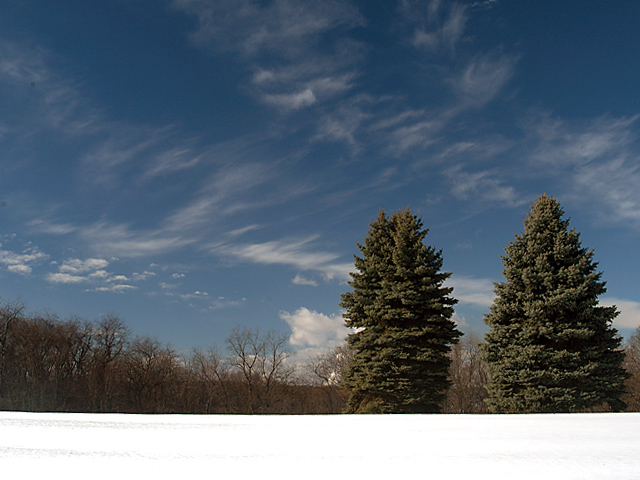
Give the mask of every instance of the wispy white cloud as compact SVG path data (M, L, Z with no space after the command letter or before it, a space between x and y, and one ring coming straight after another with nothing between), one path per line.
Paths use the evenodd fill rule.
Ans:
M145 271L141 273L135 271L132 275L132 280L135 281L145 281L152 277L156 275L156 273L154 272L149 271Z
M263 96L263 101L266 103L289 110L297 110L314 104L317 100L312 88L307 88L302 91L293 93L275 94L267 94Z
M337 259L338 255L333 253L323 252L308 252L309 245L319 237L313 236L301 240L285 241L273 241L261 243L229 246L224 248L225 251L245 260L266 264L283 264L295 266L307 270L314 269L321 265L325 265Z
M49 54L43 49L34 47L0 38L0 83L6 91L19 95L23 101L20 118L14 118L15 122L11 130L17 132L21 131L28 136L35 129L43 128L59 130L71 135L93 131L95 113L86 109L86 103L71 82L49 68Z
M114 274L104 269L110 265L108 260L96 258L88 258L84 260L76 258L70 258L63 261L58 267L58 271L46 274L44 278L47 282L54 284L65 284L69 285L80 284L84 284L95 285L95 287L86 289L85 291L100 292L123 293L127 291L137 290L139 287L130 284L129 282L141 282L155 275L154 272L134 273L129 277L123 274Z
M207 182L187 205L176 210L163 222L163 229L169 232L182 232L214 222L242 210L257 208L264 208L270 205L275 196L268 200L264 198L257 198L253 193L258 187L274 179L276 174L273 169L258 163L239 165L229 165L212 174Z
M296 285L317 287L319 285L318 284L315 280L309 279L299 274L297 274L292 280L292 284Z
M461 120L470 109L482 108L498 97L513 76L517 60L512 56L486 54L475 57L464 65L460 71L440 76L440 82L454 94L450 97L445 95L440 104L428 109L403 108L391 108L387 111L376 111L377 121L368 126L368 131L377 133L379 138L386 139L388 153L401 156L411 150L430 151L430 158L436 158L444 153L451 154L451 139L448 135L452 128L458 129L456 122ZM467 140L470 145L477 149L479 144L488 145L495 142ZM387 103L398 104L398 98ZM487 149L483 155L490 153Z
M88 276L74 275L67 273L49 273L45 276L45 280L50 283L59 284L57 283L68 284L72 284L81 283L89 281Z
M136 290L139 288L136 286L125 284L114 284L112 285L104 286L89 290L88 291L102 292L119 293L123 293L127 291Z
M414 33L412 44L418 48L424 48L434 54L447 53L451 55L456 53L457 46L464 37L464 32L471 15L469 6L454 2L443 2L436 0L429 2L416 2L404 0L401 9L408 21L419 24ZM444 74L443 80L451 89L457 98L458 105L453 107L453 111L475 107L482 107L491 102L513 77L518 58L514 56L502 54L483 52L476 55L464 64L454 73Z
M180 284L172 284L165 282L159 282L159 286L162 287L160 288L166 292L170 292L180 287Z
M230 157L247 153L230 151L228 156L216 159L218 163L228 165L209 175L209 179L186 204L173 210L156 228L138 229L133 224L103 220L85 225L59 223L43 218L32 221L30 226L38 232L59 235L75 235L97 254L127 258L156 255L175 251L201 241L216 222L227 216L249 209L264 208L290 198L291 191L270 193L268 199L256 192L256 188L273 180L275 170L259 164L243 164ZM124 174L131 178L150 180L165 174L197 167L210 158L219 154L218 149L201 148L194 146L194 141L181 139L173 127L152 128L142 125L128 125L106 120L89 107L83 111L78 110L64 121L91 122L91 128L84 131L76 130L75 134L91 134L89 145L81 159L83 178L103 186L115 187ZM294 80L301 67L307 70L304 83L321 95L328 95L349 88L350 74L330 75L308 67L312 62L301 57L296 65L289 64L288 72ZM27 70L14 62L10 66L5 60L2 71L15 81L43 78L48 72L44 61L39 58L36 66L44 73L29 77ZM86 276L72 270L73 265L69 264L47 277L49 281L59 283L83 282ZM29 273L31 267L25 264L11 264L8 268L17 273ZM44 103L51 102L56 95L52 90ZM341 24L344 19L336 17L337 24ZM286 69L276 68L278 75ZM95 270L94 278L102 274ZM286 9L292 6L284 1ZM280 88L285 81L278 80ZM226 7L235 10L235 5Z
M125 282L130 280L126 275L118 274L119 275L114 275L108 278L109 283L116 283ZM94 273L100 273L99 278L104 278L108 275L104 275L105 271L101 270Z
M228 308L236 308L242 306L246 302L246 298L236 299L231 299L223 297L218 297L210 300L210 304L207 310L216 310Z
M183 133L177 126L171 125L152 127L148 125L106 120L100 116L96 121L96 131L88 141L89 145L81 159L83 179L107 188L116 188L126 181L151 181L172 174L200 167L212 158L213 154L208 146L199 146L197 138Z
M23 275L27 275L31 273L33 269L29 266L24 264L11 264L7 266L7 270L13 273L17 273Z
M378 112L374 112L374 108L390 99L376 98L366 94L356 94L337 105L335 109L330 109L319 117L316 134L311 140L316 141L327 141L344 142L350 149L353 155L358 154L363 150L365 139L359 140L360 134L373 133L388 129L393 120Z
M339 54L332 56L319 56L311 52L306 56L299 59L294 63L267 69L260 67L256 70L251 78L251 87L256 97L264 103L286 109L300 109L317 104L324 104L328 100L333 99L353 89L355 85L355 79L360 75L357 66L360 62L356 47L354 52Z
M213 2L202 0L174 0L173 4L176 8L196 17L200 26L192 35L192 40L199 45L212 45L217 49L238 52L249 58L264 53L276 54L283 57L296 57L304 54L307 48L316 43L318 37L328 31L343 26L348 27L361 24L363 20L357 10L346 2L335 0L320 2L299 2L292 0L276 0L268 3L249 0L221 0Z
M398 147L400 152L417 147L424 149L434 144L439 139L439 135L446 123L444 118L438 117L427 119L401 126L393 131L392 136L394 143Z
M152 230L137 230L129 225L122 223L114 223L103 220L86 225L75 225L68 223L59 224L47 219L37 219L29 222L28 226L35 232L56 235L75 235L81 239L87 247L97 254L109 257L112 256L126 258L131 258L161 254L177 250L194 243L198 240L194 237L187 238L176 231L180 229L159 228ZM73 268L72 263L64 268ZM146 272L149 276L153 272Z
M628 151L637 139L637 133L632 129L637 123L639 116L624 118L601 117L594 120L575 122L569 122L546 115L540 115L526 122L524 129L534 135L535 147L531 156L534 161L540 162L550 167L580 166L612 156L618 157Z
M162 151L151 160L149 167L144 174L145 177L150 178L193 168L200 164L203 159L207 156L208 152L197 153L187 147L181 146L177 146L166 151Z
M183 138L177 128L171 125L157 127L110 119L83 94L81 83L76 78L59 67L53 56L44 49L8 42L0 37L0 87L21 99L21 108L12 110L11 129L4 130L4 135L24 148L38 135L47 135L52 131L65 136L66 143L73 146L80 161L82 182L94 183L106 188L114 188L126 178L130 181L139 177L150 179L165 174L196 167L207 154L206 150L198 149L194 138Z
M10 82L17 86L34 86L44 80L49 78L49 74L43 67L43 62L40 56L35 52L29 52L15 44L3 40L0 44L0 77L5 82Z
M179 297L184 300L197 299L208 298L209 294L206 292L199 291L195 291L190 293L184 294L178 294Z
M486 0L482 1L477 1L472 3L471 6L473 8L491 8L497 4L499 0Z
M597 199L609 208L604 212L600 212L601 219L640 228L640 194L638 186L640 181L640 163L626 158L617 158L603 164L583 168L576 172L574 196L580 199L586 191L592 195L591 200Z
M270 165L255 163L235 163L228 157L222 157L229 162L208 175L206 179L200 182L202 186L182 205L169 212L156 228L140 229L129 223L118 223L102 220L86 225L75 225L67 223L57 223L47 218L42 218L30 222L30 226L35 232L59 235L68 234L77 236L95 253L106 257L113 256L123 258L148 257L177 251L187 246L202 244L216 238L218 242L224 242L261 227L254 224L225 233L220 231L219 226L223 220L240 212L262 210L287 201L294 197L308 193L309 189L299 188L290 183L282 182L282 188L278 188L277 161ZM268 196L263 195L265 187L269 186ZM238 152L228 154L232 157Z
M512 140L498 136L490 136L480 139L470 139L448 144L443 150L436 155L436 158L450 162L470 158L478 160L491 160L507 152L512 149L516 143Z
M186 303L187 306L198 309L202 312L208 312L228 308L240 307L246 300L246 298L236 299L232 299L221 296L215 296L206 291L200 290L189 290L185 291L182 283L177 283L159 282L158 284L163 295L176 301L180 300ZM172 278L177 279L182 278L185 276L173 274Z
M347 107L343 106L336 111L325 115L320 119L317 133L313 140L329 140L345 142L349 145L354 153L358 152L360 148L359 144L356 138L356 134L365 120L369 119L372 115L364 112L356 107Z
M494 291L494 283L491 279L470 277L462 275L454 274L446 280L446 286L455 288L452 294L454 298L458 299L461 304L469 304L487 308L492 304L495 297Z
M352 264L345 264L336 262L340 256L334 253L312 250L313 242L319 237L313 236L298 240L282 240L251 244L226 245L213 247L214 253L232 256L239 259L260 264L275 264L291 266L303 270L309 270L321 272L329 280L335 278L346 279L349 273L353 268Z
M75 259L68 259L62 262L64 263L59 268L60 273L76 274L85 273L91 271L100 270L106 268L109 263L107 260L94 258L89 258L85 260Z
M455 197L462 200L468 200L472 197L475 201L480 200L485 202L497 203L512 207L524 205L527 202L519 195L514 187L504 185L501 179L497 178L495 171L486 170L470 173L463 170L465 166L461 164L447 170L444 174L448 177L452 187L452 192Z
M49 255L42 252L36 247L32 246L27 246L20 254L9 250L0 249L0 264L4 264L8 271L22 275L27 275L31 273L34 265L38 265L49 258Z
M283 111L297 111L315 105L325 104L330 100L334 99L354 88L354 80L358 74L355 68L350 64L358 62L344 62L315 60L316 61L303 60L303 64L294 69L290 69L284 74L278 70L271 73L269 82L264 80L266 72L262 71L260 75L254 77L253 85L255 95L261 102L278 108ZM325 64L327 68L323 69L321 64Z
M484 54L475 58L466 65L462 71L448 80L449 84L461 103L457 108L482 107L489 103L498 95L511 79L513 75L517 59L511 56L503 55Z
M119 132L115 131L107 132L108 137L103 141L96 143L92 148L89 153L85 155L82 161L86 169L85 177L93 182L98 183L104 186L110 186L116 183L119 168L137 158L154 143L153 135L145 135L141 138L138 138L137 132L133 132L129 128L123 129Z
M118 278L113 276L104 270L109 264L107 260L95 258L90 258L83 260L75 258L65 259L58 267L58 272L52 273L48 273L44 279L50 283L73 284L95 281L109 281Z
M638 116L623 118L602 117L591 121L569 122L550 118L546 116L535 120L526 125L525 129L532 134L534 145L530 159L533 168L544 166L544 171L552 172L556 178L561 179L567 191L565 196L573 203L582 206L588 205L600 220L607 223L612 222L638 229L640 225L640 146L638 141L637 124Z
M425 48L434 53L439 53L443 51L450 53L454 53L456 48L456 44L460 41L464 33L465 26L468 20L468 15L465 6L455 3L450 4L449 10L444 15L440 14L441 1L431 1L428 6L427 25L416 28L412 42L415 47ZM415 14L415 5L413 8L405 9L405 14Z
M196 239L192 237L187 238L181 235L160 230L145 231L131 229L127 224L113 224L105 221L101 221L85 227L79 227L79 235L93 251L106 256L113 256L125 258L131 258L157 255L173 251L194 243Z
M39 233L55 235L65 235L79 231L77 227L71 224L67 223L62 224L53 222L47 219L39 218L27 222L27 226L31 228L35 231Z
M247 225L249 226L239 228L225 233L224 235L227 237L232 238L236 238L241 236L248 232L254 231L259 229L262 228L258 225L254 224L252 225Z
M200 0L173 0L174 7L198 19L199 27L191 36L194 43L202 47L210 47L217 50L237 52L253 67L254 73L250 81L256 95L262 102L286 110L299 110L336 95L350 88L360 54L358 44L343 37L334 41L332 49L320 48L320 44L331 40L331 33L363 24L364 20L356 9L348 3L338 0L319 2L299 2L292 0L277 0L267 3L248 0L211 2ZM266 54L269 60L265 62L261 59Z

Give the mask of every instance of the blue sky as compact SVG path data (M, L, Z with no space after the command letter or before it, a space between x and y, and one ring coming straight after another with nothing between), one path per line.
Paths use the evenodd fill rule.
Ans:
M111 312L123 318L135 334L150 334L180 350L221 344L235 326L283 331L299 355L312 354L338 343L345 335L339 304L357 248L378 212L410 207L429 227L428 243L441 250L459 303L455 317L463 331L485 332L482 317L491 303L493 282L501 280L503 247L519 232L530 203L543 192L556 197L594 255L609 289L601 303L617 304L622 313L615 323L625 335L640 325L640 254L640 61L639 2L371 1L216 0L5 1L0 4L0 296L3 301L23 300L31 311L94 319Z

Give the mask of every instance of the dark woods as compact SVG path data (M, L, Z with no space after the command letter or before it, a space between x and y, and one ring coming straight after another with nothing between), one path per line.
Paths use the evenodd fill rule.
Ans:
M332 384L322 385L322 380L310 372L297 372L288 361L287 337L273 333L262 334L245 329L234 330L227 340L229 354L223 357L215 351L194 351L187 355L180 355L170 346L149 337L132 337L124 322L113 314L93 323L77 319L62 320L49 316L27 316L22 305L1 305L0 310L0 410L89 412L229 414L283 414L338 413L344 406L343 393Z
M94 322L74 318L61 320L54 316L27 315L22 304L0 304L0 410L83 412L230 414L320 414L341 413L345 407L348 394L341 386L341 373L349 361L351 353L345 344L302 365L291 363L286 335L260 332L241 328L234 330L226 341L227 351L224 356L215 351L195 350L186 355L179 354L170 346L149 337L133 337L122 320L112 314ZM479 338L470 334L452 348L450 374L452 382L442 410L447 413L484 413L488 372L480 355ZM627 360L625 365L630 374L625 401L634 412L640 409L640 335L636 334L626 343Z

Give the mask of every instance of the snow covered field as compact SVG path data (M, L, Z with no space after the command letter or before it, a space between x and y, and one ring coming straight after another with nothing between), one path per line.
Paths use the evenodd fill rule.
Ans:
M640 414L511 415L305 416L221 416L56 414L0 412L0 467L2 471L19 473L21 478L55 477L76 478L275 478L463 478L622 479L640 478Z

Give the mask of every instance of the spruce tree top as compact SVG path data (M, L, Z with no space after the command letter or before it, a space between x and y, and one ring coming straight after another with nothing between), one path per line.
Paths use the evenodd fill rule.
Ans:
M502 258L504 266L503 274L507 282L496 285L496 294L500 297L515 289L520 293L520 303L542 298L550 299L553 295L560 296L569 295L568 288L579 288L581 296L589 299L591 307L597 304L597 296L606 292L605 282L600 281L602 274L597 271L598 264L593 261L593 251L582 247L579 234L572 227L569 231L569 220L563 220L564 211L555 198L543 194L532 205L524 221L524 233L516 235L516 239L508 245Z
M439 271L443 266L442 252L422 243L428 232L423 226L423 221L407 209L393 213L389 219L383 209L372 224L363 245L357 244L364 256L354 255L356 271L351 273L352 280L347 283L353 287L353 291L343 294L341 305L345 310L346 326L352 328L362 328L401 321L424 321L426 310L430 316L436 313L448 320L453 314L453 305L458 301L448 296L454 288L442 286L451 273Z

